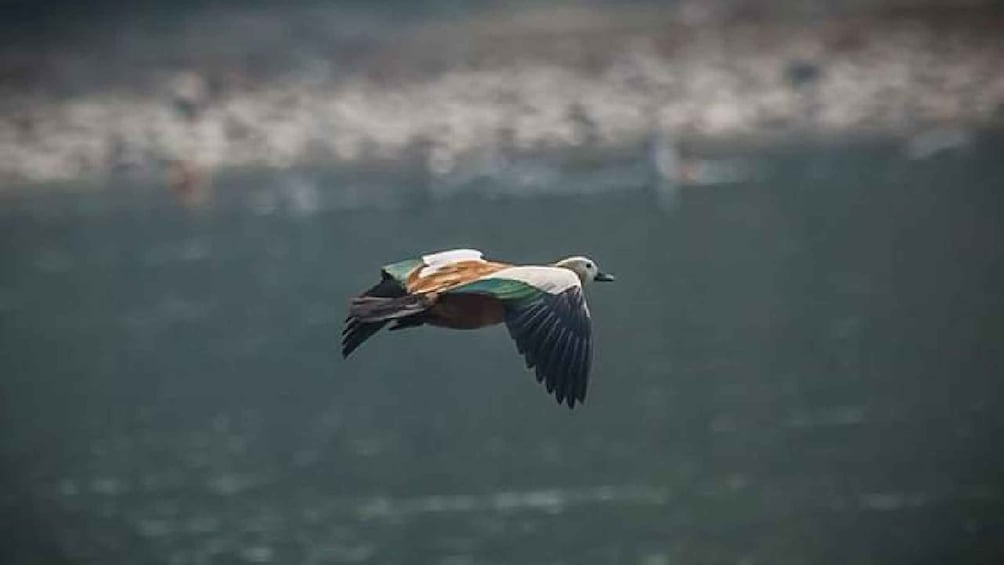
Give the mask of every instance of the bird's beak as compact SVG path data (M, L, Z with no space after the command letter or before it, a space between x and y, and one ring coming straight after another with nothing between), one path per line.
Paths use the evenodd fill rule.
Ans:
M603 282L611 282L616 280L614 276L608 273L598 272L594 277L594 281Z

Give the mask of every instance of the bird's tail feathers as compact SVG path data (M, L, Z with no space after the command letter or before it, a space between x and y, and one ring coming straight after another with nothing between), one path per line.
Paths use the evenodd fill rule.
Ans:
M404 295L406 296L385 298L386 297L361 296L353 299L350 308L350 316L355 318L360 322L365 323L384 322L408 317L426 310L431 305L429 297L421 295Z

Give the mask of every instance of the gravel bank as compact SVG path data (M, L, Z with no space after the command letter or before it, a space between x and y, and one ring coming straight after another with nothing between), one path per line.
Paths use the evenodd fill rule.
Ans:
M432 174L448 173L472 156L493 152L622 147L655 135L720 140L877 133L910 133L930 127L996 127L1004 116L1004 41L995 22L971 18L946 21L928 17L829 19L812 25L748 20L693 23L674 12L567 12L486 18L417 26L389 41L372 42L351 58L314 49L303 52L281 72L257 72L253 64L233 65L194 60L143 68L143 83L119 82L66 95L8 84L0 92L0 178L6 186L124 175L155 176L249 166L286 167L304 163L382 161L412 154L418 147ZM83 68L101 63L84 59Z

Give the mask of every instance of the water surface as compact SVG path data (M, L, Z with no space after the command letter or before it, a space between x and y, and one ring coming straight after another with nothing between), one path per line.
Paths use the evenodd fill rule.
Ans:
M219 180L213 205L196 211L179 206L158 186L117 186L95 193L9 193L0 209L0 375L5 530L13 533L1 554L8 562L139 563L998 563L1004 527L1001 378L1004 271L1001 259L1002 138L987 134L968 147L910 161L898 145L881 143L781 151L753 156L757 174L740 182L670 189L652 185L644 166L586 171L551 170L535 191L517 175L469 179L448 191L432 178L353 176L338 172L234 173ZM585 252L618 276L618 283L589 290L597 343L594 370L586 405L572 412L555 404L526 371L503 327L469 333L425 329L377 336L344 362L336 347L347 297L372 283L381 264L430 250L474 246L497 258L532 263Z

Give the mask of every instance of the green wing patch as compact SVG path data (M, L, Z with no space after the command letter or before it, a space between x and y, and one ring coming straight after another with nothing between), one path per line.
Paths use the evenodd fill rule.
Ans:
M402 285L406 285L409 275L417 268L424 264L421 259L410 259L390 264L382 268L383 273L393 278Z
M471 294L482 294L491 295L505 303L527 302L539 299L544 292L537 288L521 281L499 278L485 278L448 290L445 294L456 294L460 293Z

